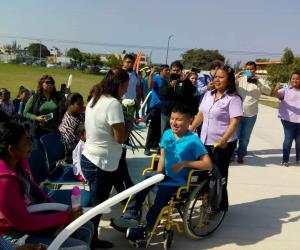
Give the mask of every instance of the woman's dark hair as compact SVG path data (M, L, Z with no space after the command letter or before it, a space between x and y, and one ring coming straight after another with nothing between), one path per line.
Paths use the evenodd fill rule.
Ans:
M228 82L227 93L230 95L238 95L236 87L235 76L234 69L227 65L223 65L217 70L221 70L225 71L228 77Z
M83 100L83 96L79 93L76 92L69 94L66 101L66 107L68 107L73 104L79 100Z
M177 61L172 62L170 68L177 67L181 70L183 70L183 65L179 60L175 60Z
M128 59L134 62L135 58L134 55L130 54L126 54L123 59L124 62L127 58Z
M208 69L213 70L221 67L225 64L221 61L219 60L215 60L210 64L210 68Z
M8 158L8 147L11 145L15 147L17 147L21 138L26 132L24 127L18 124L11 122L4 122L0 123L0 159L4 160Z
M39 80L38 83L37 92L42 94L43 92L43 83L45 82L49 82L53 84L54 86L53 85L53 89L52 93L56 93L55 82L55 81L52 76L45 74L47 75L43 75Z
M300 71L298 70L293 70L290 76L290 80L294 74L295 76L295 74L300 76Z
M129 81L129 76L127 72L121 68L117 67L110 70L102 81L98 84L93 87L93 91L92 96L93 94L93 100L91 106L92 107L94 107L97 102L103 94L107 94L117 99L121 99L118 95L118 91L120 86L126 82Z

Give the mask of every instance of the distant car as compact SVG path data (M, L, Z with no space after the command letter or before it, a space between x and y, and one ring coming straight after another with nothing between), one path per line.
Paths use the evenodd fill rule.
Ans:
M85 72L95 74L99 74L100 68L97 66L93 66L89 65L85 70Z
M57 67L57 64L49 63L47 63L46 67L49 68L53 68Z
M102 74L107 74L109 72L110 68L108 67L102 67L101 69L100 67L99 73Z

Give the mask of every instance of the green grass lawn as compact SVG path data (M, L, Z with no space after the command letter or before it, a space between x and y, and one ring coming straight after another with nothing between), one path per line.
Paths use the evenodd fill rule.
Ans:
M273 108L277 108L278 110L279 106L279 103L277 102L265 100L259 100L259 103Z
M90 90L93 85L100 82L103 76L96 75L84 73L77 71L59 68L49 68L34 66L11 64L0 64L0 88L3 87L7 88L11 93L11 97L13 100L16 96L20 85L22 85L29 89L36 90L38 81L40 77L44 74L49 74L55 79L57 91L58 89L59 91L61 83L67 83L68 78L71 73L73 77L71 88L71 92L78 92L82 94L85 100Z

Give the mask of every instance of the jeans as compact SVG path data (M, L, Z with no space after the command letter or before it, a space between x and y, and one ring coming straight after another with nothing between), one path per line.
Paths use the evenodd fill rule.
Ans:
M173 186L153 185L135 194L132 198L129 203L125 215L124 213L124 218L129 219L134 219L139 220L143 204L144 201L151 189L157 188L156 196L153 204L149 210L146 216L147 223L146 228L149 232L155 224L157 218L162 208L167 205L167 204L175 193L179 187ZM151 175L150 173L143 178L145 179L149 178Z
M284 129L284 133L283 152L283 162L289 162L289 160L290 152L293 140L295 140L296 148L296 161L299 161L300 159L300 123L295 123L284 120L281 120Z
M65 241L59 249L90 250L90 246L92 238L94 234L94 226L92 222L87 222L87 223L83 225L79 228L67 239ZM35 244L41 243L46 245L50 245L53 240L53 231L49 230L41 230L45 232L30 233L28 238L26 239L26 243ZM48 231L50 235L47 235L46 231ZM15 243L18 244L18 241Z
M239 155L243 156L247 155L247 149L250 139L251 134L257 118L257 115L256 115L252 117L241 117L241 118L236 130L237 136L239 140L238 142L237 155Z
M82 171L86 180L87 180L89 185L91 197L91 206L94 207L108 199L111 191L114 184L121 181L118 177L117 171L109 172L110 171L105 171L96 166L83 155L81 157L81 163ZM95 231L97 232L98 227L101 215L99 215L94 217L91 221L93 222L95 227Z

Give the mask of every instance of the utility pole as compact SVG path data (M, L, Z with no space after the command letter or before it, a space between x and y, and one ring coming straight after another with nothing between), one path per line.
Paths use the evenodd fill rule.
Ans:
M166 64L168 64L168 55L169 49L170 39L175 35L171 34L168 38L167 48L166 57Z

